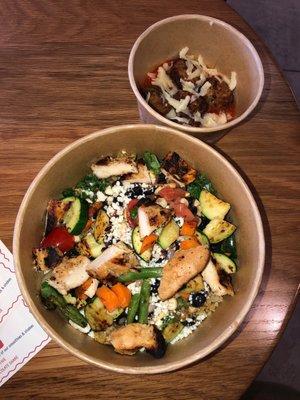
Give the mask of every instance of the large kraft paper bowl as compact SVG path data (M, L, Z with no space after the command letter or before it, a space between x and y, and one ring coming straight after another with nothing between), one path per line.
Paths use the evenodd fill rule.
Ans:
M201 141L170 128L151 125L123 125L96 132L79 140L68 146L49 161L39 173L30 186L21 204L15 224L13 250L17 278L24 298L38 322L58 344L76 356L94 365L118 372L134 374L145 374L160 373L177 369L203 358L215 350L230 337L240 324L250 308L258 291L263 271L264 261L264 238L261 218L254 199L244 180L226 159L213 149ZM237 294L233 297L226 297L218 309L188 338L174 345L169 346L164 358L156 359L144 352L133 356L123 356L114 352L111 346L100 345L86 335L74 329L55 312L46 310L41 303L38 293L42 276L35 272L32 265L32 248L39 245L42 235L45 210L48 200L59 196L62 190L75 184L84 175L89 172L90 162L101 156L115 154L123 149L141 154L147 149L162 157L170 150L177 152L196 168L206 173L213 182L220 195L232 205L231 218L237 226L237 247L240 266L234 280L234 287Z
M239 31L225 22L208 16L198 15L179 15L162 20L151 26L138 37L131 50L128 66L128 74L131 87L136 97L141 121L147 123L165 125L184 131L204 140L209 141L219 136L212 133L233 127L246 118L256 106L261 96L264 84L264 74L262 64L258 54L251 42ZM189 54L202 55L205 63L230 77L231 71L235 71L237 75L237 86L235 91L236 107L236 117L225 124L214 127L197 127L183 126L164 117L154 110L145 100L140 92L140 88L144 81L148 72L152 71L164 62L178 57L179 50L189 46Z

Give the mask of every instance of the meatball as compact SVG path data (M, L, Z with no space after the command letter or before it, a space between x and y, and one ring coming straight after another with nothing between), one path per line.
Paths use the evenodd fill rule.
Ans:
M234 101L234 97L233 93L229 88L228 84L224 81L219 81L216 77L212 77L207 80L211 83L211 87L209 88L205 98L208 104L208 112L217 112L222 110L226 110L226 108L230 106Z
M150 86L145 89L145 92L150 94L150 96L148 102L151 107L156 111L162 115L166 115L171 109L172 108L166 100L162 97L162 93L160 88L155 86Z
M172 97L177 100L181 100L186 98L186 96L190 95L190 93L186 91L182 90L178 90L174 96Z
M189 104L188 109L189 107L189 111L193 114L197 112L198 112L202 115L206 113L208 109L208 105L204 97L199 97Z
M182 85L180 81L180 79L186 80L187 78L187 72L186 74L187 66L185 60L179 58L175 60L174 59L173 64L168 73L170 77L178 89L182 89Z

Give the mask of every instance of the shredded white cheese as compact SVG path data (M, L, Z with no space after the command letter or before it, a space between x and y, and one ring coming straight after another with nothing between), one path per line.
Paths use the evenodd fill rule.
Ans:
M152 85L158 86L160 87L162 91L169 92L171 93L172 92L177 90L171 79L167 74L164 68L163 67L159 67L158 69L156 78L151 81Z
M177 100L173 98L166 92L164 92L164 95L169 104L175 109L176 113L183 112L186 110L190 100L190 96L186 96L185 99Z
M203 97L204 96L206 95L210 87L212 86L210 82L208 82L208 81L204 83L200 90L199 95Z

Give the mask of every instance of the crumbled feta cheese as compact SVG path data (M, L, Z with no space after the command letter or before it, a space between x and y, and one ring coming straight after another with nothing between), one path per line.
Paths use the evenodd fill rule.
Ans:
M140 293L141 286L141 282L140 281L136 281L132 283L128 285L127 284L127 288L131 291L132 295L139 293Z
M113 195L113 192L111 186L108 186L105 190L105 194L108 195Z
M97 200L97 201L102 202L104 202L107 198L107 197L103 192L99 191L96 192Z

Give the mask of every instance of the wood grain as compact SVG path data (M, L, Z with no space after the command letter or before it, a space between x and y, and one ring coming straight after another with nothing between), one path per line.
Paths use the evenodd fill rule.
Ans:
M152 23L168 16L185 13L205 14L227 21L247 35L260 53L265 70L266 83L262 99L255 111L247 121L228 132L215 146L233 161L248 181L258 200L264 221L267 243L267 255L265 273L258 297L238 332L217 352L200 363L177 372L155 376L129 376L113 374L88 365L68 354L52 342L0 389L0 399L92 399L96 398L149 399L238 399L261 368L278 340L291 311L299 280L299 246L296 238L299 221L299 114L290 91L267 49L240 17L221 0L183 1L176 0L120 1L59 1L0 0L0 135L1 139L0 158L0 238L11 248L14 222L22 197L33 178L46 161L67 144L95 130L118 124L139 122L135 99L127 80L127 60L131 46L139 34Z

